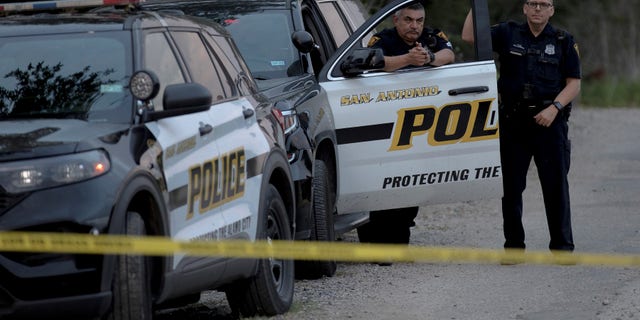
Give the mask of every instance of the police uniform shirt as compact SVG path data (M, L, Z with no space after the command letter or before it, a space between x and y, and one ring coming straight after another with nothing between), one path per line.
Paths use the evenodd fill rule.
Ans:
M386 29L374 35L370 40L367 47L375 48L379 48L383 50L385 56L398 56L408 53L416 45L408 45L398 34L395 27L393 28ZM436 29L424 28L422 33L417 41L424 47L426 46L432 52L437 52L443 49L452 49L452 46L444 32Z
M573 38L569 33L559 30L548 24L542 32L536 38L531 32L527 24L510 21L498 24L491 27L493 50L499 55L500 69L500 78L498 82L498 88L502 97L508 99L507 102L523 98L525 90L525 84L531 84L531 89L527 89L527 93L536 99L553 100L564 87L567 78L581 78L580 62L578 47Z

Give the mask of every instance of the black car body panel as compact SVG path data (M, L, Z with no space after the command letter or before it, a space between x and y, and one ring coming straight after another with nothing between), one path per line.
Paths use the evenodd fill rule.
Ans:
M293 183L287 161L284 132L272 103L256 90L256 85L227 32L216 24L197 18L120 8L106 7L75 13L39 12L10 14L0 19L0 128L0 231L15 231L95 234L126 234L125 218L132 211L142 216L147 234L170 237L177 240L210 239L257 239L264 189L272 184L277 189L287 211L293 233L295 222L295 203ZM28 253L0 252L0 317L99 317L112 311L113 290L117 267L116 256L88 255L41 252ZM175 255L149 258L151 285L147 294L157 306L210 289L232 286L238 280L253 278L258 270L258 260ZM159 79L160 92L157 98L139 100L131 95L129 81L137 70L154 73ZM212 193L188 191L215 188L212 177L226 179L222 199L209 199ZM201 182L201 169L223 162L227 165ZM208 66L218 74L199 74L192 65ZM210 92L208 102L206 94L190 98L195 82L198 88ZM242 227L229 233L224 229L234 224ZM157 61L160 52L166 60ZM161 44L166 51L157 51ZM190 56L189 52L205 53Z

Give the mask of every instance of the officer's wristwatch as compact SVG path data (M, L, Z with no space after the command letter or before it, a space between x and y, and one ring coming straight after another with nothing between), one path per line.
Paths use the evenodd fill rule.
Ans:
M432 51L428 50L428 54L430 59L428 64L432 64L435 60L435 55Z
M564 107L564 105L558 101L554 101L553 104L558 110L558 111L562 111Z

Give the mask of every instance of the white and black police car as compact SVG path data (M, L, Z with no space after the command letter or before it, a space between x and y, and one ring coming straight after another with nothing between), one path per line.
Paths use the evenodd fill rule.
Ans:
M296 191L296 240L333 241L339 233L353 229L353 220L344 225L341 221L334 221L336 186L339 179L336 169L337 142L332 113L325 93L319 85L316 76L322 67L322 60L332 55L343 41L365 20L366 12L358 0L288 0L266 1L244 0L149 0L142 4L145 9L160 10L178 10L186 14L210 19L220 24L231 33L261 92L280 109L285 117L286 148ZM331 260L311 261L296 261L296 276L300 278L316 278L333 275L336 270L336 262Z
M141 10L137 5L120 0L0 3L0 200L0 231L166 236L177 240L264 239L293 240L296 203L291 175L284 144L284 117L257 92L256 84L228 33L215 23L195 18ZM280 314L288 310L293 300L294 264L292 260L195 257L178 254L158 257L130 255L84 255L43 252L37 253L0 252L0 317L150 319L159 308L197 301L202 290L217 289L225 292L233 313L244 316Z

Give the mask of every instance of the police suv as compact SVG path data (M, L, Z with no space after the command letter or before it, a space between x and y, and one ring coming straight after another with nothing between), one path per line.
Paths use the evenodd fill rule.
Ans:
M0 198L0 231L167 236L175 240L266 239L293 240L296 202L284 141L284 116L257 92L256 84L227 31L211 21L163 13L142 11L122 0L74 1L0 4ZM186 256L178 253L160 257L68 254L47 252L33 253L0 252L0 317L150 319L154 309L197 301L202 290L215 289L225 291L233 312L246 316L286 313L292 303L294 280L294 261L274 259L236 259Z
M187 14L209 18L221 23L234 37L261 90L284 111L287 121L287 146L298 197L296 239L332 241L339 234L357 228L360 240L368 242L403 242L419 206L500 196L501 190L498 131L496 72L492 54L486 0L455 0L466 6L473 5L478 15L475 53L446 66L412 68L389 73L382 71L383 61L380 51L366 48L373 34L392 25L391 20L396 10L417 2L423 2L427 10L427 24L433 23L435 17L446 14L451 1L394 1L365 22L362 7L350 0L284 0L278 1L226 0L149 0L145 6L157 9L179 9ZM313 277L335 273L335 261L306 261L295 272Z
M359 1L349 0L285 0L271 1L237 0L150 0L143 3L144 8L158 10L179 10L187 14L210 19L222 25L231 33L259 88L285 115L287 149L297 196L296 239L328 241L336 239L336 232L343 232L354 228L353 221L334 220L337 174L336 168L337 142L332 112L325 92L319 84L316 76L320 71L324 62L354 30L366 20L364 9ZM329 260L316 261L296 261L296 275L301 278L317 278L323 276L332 276L336 270L336 262ZM360 222L366 221L366 215L360 214Z

